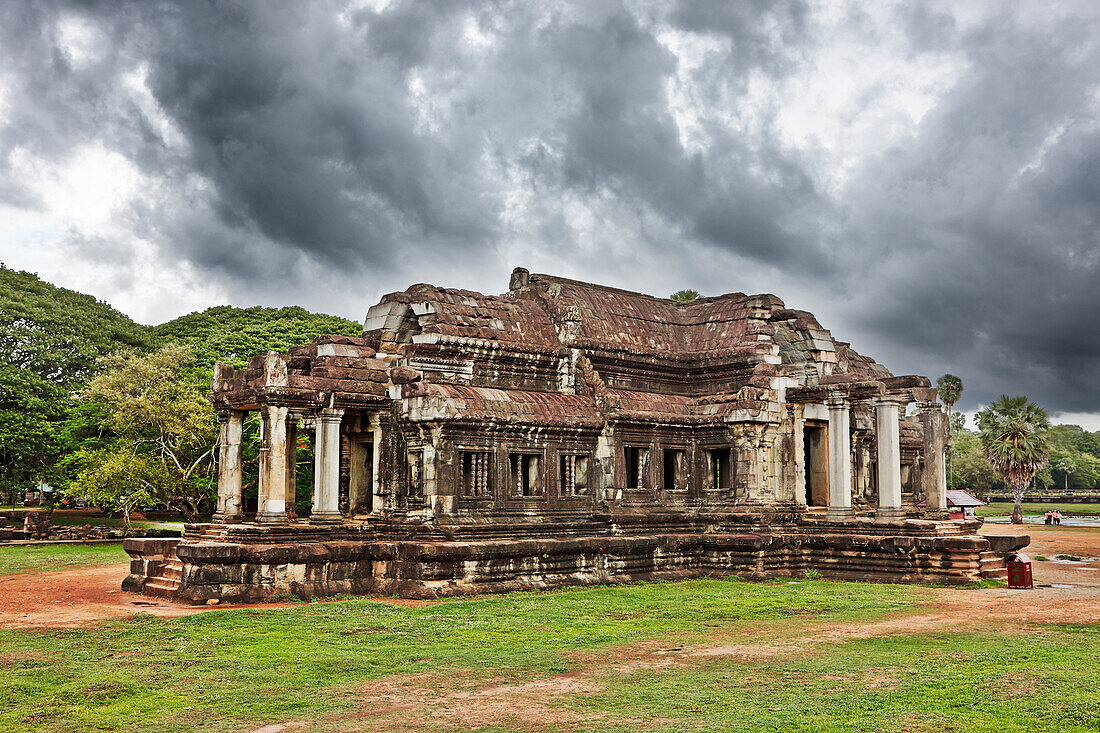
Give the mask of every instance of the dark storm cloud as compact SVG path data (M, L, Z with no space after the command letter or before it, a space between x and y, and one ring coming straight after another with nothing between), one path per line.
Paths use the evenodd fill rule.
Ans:
M152 183L121 216L134 235L207 278L302 299L318 272L356 273L395 287L498 267L502 254L526 247L564 272L575 262L594 263L579 276L629 285L635 261L677 251L701 281L718 282L711 258L784 279L790 306L824 292L835 303L833 332L898 369L964 377L966 407L1004 391L1028 393L1053 409L1100 411L1100 226L1099 31L1095 6L1063 4L1049 13L1014 4L901 4L895 13L878 6L763 2L616 3L432 2L44 2L0 5L0 83L8 101L0 128L0 202L30 210L41 205L20 161L62 162L83 146L96 143L123 155ZM944 63L954 70L917 125L884 147L831 151L815 135L786 135L782 118L791 80L814 78L843 94L847 79L813 76L832 59L892 45L890 52L915 68ZM896 90L889 78L863 89L839 124L855 124ZM581 243L630 254L629 262L587 254ZM70 49L73 21L82 29L84 51ZM773 291L774 282L739 283L738 287ZM829 168L843 159L843 177Z
M892 270L871 259L856 272L875 283L866 299L880 304L861 321L869 327L903 344L907 361L921 354L925 363L970 376L969 405L987 401L1002 392L1024 392L1055 410L1100 411L1100 212L1100 130L1096 118L1100 89L1100 27L1095 18L1046 19L1035 25L1011 15L973 29L957 40L972 68L924 119L915 137L870 162L849 189L859 238L880 250L877 257L905 261L905 271Z

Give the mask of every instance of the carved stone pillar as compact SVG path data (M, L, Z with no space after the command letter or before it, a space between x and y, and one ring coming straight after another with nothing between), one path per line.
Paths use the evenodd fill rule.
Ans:
M882 398L876 404L877 461L879 506L876 515L880 520L895 520L905 517L901 506L902 482L901 477L899 411L903 403L898 400L890 398Z
M845 397L831 397L826 401L829 417L828 441L829 459L829 505L826 516L830 519L848 519L852 517L852 467L850 441L850 403Z
M257 515L257 522L262 524L279 525L287 523L286 508L287 462L287 424L288 408L274 405L263 405L260 410L261 418L261 439L259 475L259 505Z
M379 413L372 413L369 422L369 426L372 436L372 475L371 479L372 485L372 512L376 514L383 514L387 506L386 501L388 488L381 471L382 461L383 431L381 423L381 417Z
M946 416L939 404L934 403L920 403L920 419L923 429L924 455L925 461L921 477L922 487L924 491L927 511L934 514L946 512Z
M286 443L287 447L286 454L286 480L284 493L285 509L288 521L297 521L296 506L297 450L299 411L292 411L288 413L286 429Z
M244 412L236 410L221 410L218 414L219 423L218 474L218 496L217 509L213 517L214 523L227 524L243 521L242 502L242 479L241 448Z
M316 419L316 427L314 451L315 463L314 472L313 505L310 524L339 524L343 519L339 509L340 453L340 426L344 411L340 409L325 408L318 411Z

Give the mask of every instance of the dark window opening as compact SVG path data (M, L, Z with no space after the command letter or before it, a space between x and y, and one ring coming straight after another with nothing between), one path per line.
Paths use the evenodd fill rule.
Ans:
M584 455L566 454L560 456L560 470L559 477L561 490L564 495L583 495L588 493L589 486L588 479L588 457Z
M649 471L650 449L643 447L626 447L625 452L626 474L626 488L634 489L645 488L651 488L649 484Z
M463 491L466 496L487 497L491 495L490 467L491 461L491 452L462 452Z
M663 454L663 488L667 490L686 490L688 486L686 451L682 449L664 449Z
M707 489L713 491L722 491L729 490L733 484L733 475L731 459L731 451L728 447L706 450L707 464Z
M541 461L539 455L529 454L511 454L510 459L513 494L520 497L542 496L544 492L541 477Z

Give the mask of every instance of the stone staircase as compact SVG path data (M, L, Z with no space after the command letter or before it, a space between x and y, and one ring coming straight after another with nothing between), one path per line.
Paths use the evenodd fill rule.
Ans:
M161 569L159 574L147 580L144 587L144 592L151 595L173 600L182 579L182 573L183 567L181 561L173 556Z
M1007 580L1007 571L1006 562L1004 556L996 552L990 551L986 551L979 554L980 572L981 577L985 579L990 579Z
M229 529L227 525L213 524L204 524L199 526L198 533L194 536L202 541L221 542L228 541Z
M156 575L150 577L145 581L143 592L155 596L174 601L183 578L183 563L173 554L160 568ZM229 542L229 528L224 525L214 524L198 524L185 527L184 538L190 540L198 540L206 542Z

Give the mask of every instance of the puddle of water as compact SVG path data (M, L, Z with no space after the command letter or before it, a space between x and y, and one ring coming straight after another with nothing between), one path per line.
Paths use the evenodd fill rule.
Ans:
M1050 586L1048 587L1055 588L1060 588L1064 589L1073 588L1074 586L1070 584L1050 584Z

